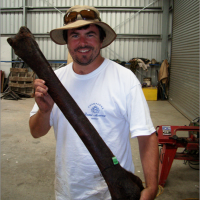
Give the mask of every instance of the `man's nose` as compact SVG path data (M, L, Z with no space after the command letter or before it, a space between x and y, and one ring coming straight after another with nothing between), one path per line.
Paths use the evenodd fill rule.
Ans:
M85 36L80 36L79 40L79 44L83 46L84 45L87 43L87 40Z

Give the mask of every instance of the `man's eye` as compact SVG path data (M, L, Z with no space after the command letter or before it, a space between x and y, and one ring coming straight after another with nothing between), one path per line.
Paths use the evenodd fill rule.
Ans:
M95 35L93 34L88 34L88 37L93 37Z
M72 35L72 38L77 38L79 36L77 35Z

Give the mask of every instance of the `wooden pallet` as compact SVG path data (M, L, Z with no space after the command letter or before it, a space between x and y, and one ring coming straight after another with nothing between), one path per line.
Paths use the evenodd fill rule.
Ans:
M34 85L33 85L35 78L35 73L33 72L28 72L28 69L26 68L10 68L10 71L9 84L8 84L11 89L11 90L26 94L31 96L32 98L34 95Z

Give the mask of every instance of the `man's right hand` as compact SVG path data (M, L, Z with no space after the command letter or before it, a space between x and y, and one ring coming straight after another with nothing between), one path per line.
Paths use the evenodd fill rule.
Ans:
M39 108L40 112L45 113L51 112L52 108L53 108L54 102L50 95L48 93L48 88L45 84L45 81L41 79L37 79L34 81L35 93L35 100Z
M46 85L45 86L45 81L41 79L37 79L34 81L35 93L35 100L39 108L39 109L36 114L35 114L31 116L29 121L30 131L32 135L34 138L38 138L47 134L51 127L50 124L50 116L52 108L53 108L54 102L53 100L48 93L48 89Z

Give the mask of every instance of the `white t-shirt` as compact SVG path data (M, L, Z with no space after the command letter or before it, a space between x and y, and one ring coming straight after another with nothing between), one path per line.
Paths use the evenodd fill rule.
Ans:
M86 75L79 75L74 72L72 68L72 63L55 71L55 73L89 120L116 157L122 167L134 173L134 167L132 159L131 148L129 139L131 134L131 138L142 135L149 135L155 131L150 116L149 109L142 90L140 82L130 70L112 61L105 59L101 66L94 71ZM50 125L54 127L55 136L57 142L56 147L55 192L57 200L104 200L111 199L107 186L95 162L79 137L55 103L51 112ZM31 116L37 112L38 108L36 103L31 112Z

